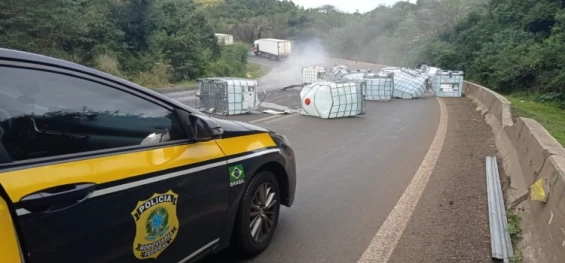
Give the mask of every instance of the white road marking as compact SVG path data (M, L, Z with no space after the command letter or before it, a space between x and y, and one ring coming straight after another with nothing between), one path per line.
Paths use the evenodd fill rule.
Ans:
M397 245L419 201L433 171L443 146L446 135L448 122L448 116L445 104L442 99L437 98L440 108L440 120L435 137L425 157L412 180L401 197L384 222L366 250L358 261L358 263L384 263L388 262L393 251Z

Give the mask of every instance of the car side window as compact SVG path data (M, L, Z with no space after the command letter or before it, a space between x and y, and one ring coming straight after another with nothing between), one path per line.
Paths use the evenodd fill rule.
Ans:
M159 105L121 90L91 81L56 73L19 68L0 67L0 158L0 163L26 160L131 146L148 146L176 140L186 139L187 137L176 115L171 111Z

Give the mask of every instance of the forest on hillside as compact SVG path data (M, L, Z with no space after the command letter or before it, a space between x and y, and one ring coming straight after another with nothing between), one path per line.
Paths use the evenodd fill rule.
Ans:
M164 86L170 82L180 82L200 77L221 75L240 76L244 74L248 48L245 44L228 47L218 45L213 28L208 19L192 1L180 0L2 0L0 4L0 47L9 48L43 54L91 66L118 76L127 78L143 85L154 87Z
M380 6L367 13L345 13L329 5L311 9L304 9L287 0L14 0L0 1L0 46L50 55L95 67L140 82L177 82L205 76L243 76L245 69L247 52L253 40L268 37L287 39L297 42L319 40L328 55L344 58L390 65L414 67L420 61L447 69L464 70L467 78L502 92L524 91L539 94L539 99L563 103L565 99L565 23L564 1L552 0L419 0L415 3L401 1L392 6ZM218 45L214 37L215 32L233 34L236 41L242 43L231 47Z

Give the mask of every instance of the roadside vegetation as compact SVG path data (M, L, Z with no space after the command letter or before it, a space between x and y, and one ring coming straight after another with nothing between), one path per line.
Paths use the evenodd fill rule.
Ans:
M565 111L561 108L559 103L544 100L542 95L536 95L532 93L525 93L515 93L506 97L511 101L514 112L520 116L536 119L541 124L565 147Z
M99 69L150 87L161 87L166 85L195 79L199 77L216 75L243 76L246 68L247 44L238 44L228 47L219 46L214 35L214 29L202 11L192 1L176 0L137 0L133 1L97 0L7 0L0 2L0 47L33 52L68 60Z
M514 257L510 260L514 263L522 263L523 257L521 250L517 248L523 237L522 235L521 222L521 217L514 212L508 211L507 213L508 225L508 229L514 250Z
M291 1L267 0L96 0L0 0L0 46L54 56L100 69L150 87L159 87L192 81L200 77L217 76L246 77L256 66L248 65L246 57L254 40L270 37L293 40L297 44L319 42L327 56L398 66L413 67L422 60L438 67L465 71L465 78L493 89L512 98L516 92L541 105L565 107L565 2L554 0L418 0L413 4L402 0L391 6L380 6L367 13L345 13L330 5L312 9L301 8ZM217 43L214 33L233 34L236 46L223 46ZM518 109L519 113L538 118L533 113ZM300 50L300 45L295 45L296 51Z
M269 73L270 69L270 67L265 66L251 62L250 61L247 65L246 72L246 77L252 79L257 79L264 76Z

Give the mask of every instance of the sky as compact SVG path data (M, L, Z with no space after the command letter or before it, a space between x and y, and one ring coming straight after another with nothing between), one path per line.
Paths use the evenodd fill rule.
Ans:
M358 10L362 13L370 11L382 4L387 5L391 5L401 0L291 0L296 4L300 6L304 6L306 8L314 8L319 7L325 5L332 5L343 11L352 13ZM416 0L410 0L410 2L416 2ZM407 1L403 0L401 1Z

